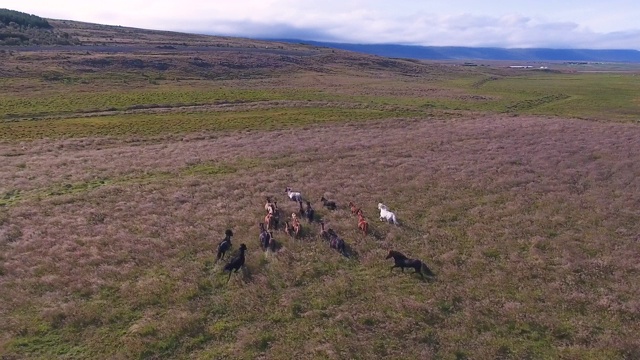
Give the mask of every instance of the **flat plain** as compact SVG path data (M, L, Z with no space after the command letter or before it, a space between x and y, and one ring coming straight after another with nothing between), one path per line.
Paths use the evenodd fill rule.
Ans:
M640 101L640 79L637 69L618 64L584 72L562 64L546 69L509 69L507 64L467 67L457 64L383 58L302 45L159 32L61 21L53 24L89 45L70 47L0 48L0 358L5 359L95 358L370 359L640 359ZM280 250L266 255L258 246L258 223L264 218L264 198L272 195L288 214L299 208L283 192L290 185L314 205L316 215L346 239L350 256L341 256L320 239L318 223L304 223L300 240L275 231ZM215 250L227 227L233 230L233 251L243 242L249 247L245 269L228 282L221 263L214 263ZM425 281L411 272L389 271L393 261L384 259L390 248L425 261L437 276ZM370 235L363 237L347 205L350 200L362 208L370 224ZM378 221L377 203L389 205L402 223L398 227ZM338 211L322 209L321 195L338 202Z

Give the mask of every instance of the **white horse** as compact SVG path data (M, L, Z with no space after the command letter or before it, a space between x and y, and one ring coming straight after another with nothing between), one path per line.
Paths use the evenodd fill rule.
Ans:
M380 211L380 221L387 221L395 225L399 225L395 214L389 210L387 206L381 203L378 204L378 208Z
M285 191L290 199L293 201L299 202L302 201L302 196L300 192L293 192L290 187L287 187Z

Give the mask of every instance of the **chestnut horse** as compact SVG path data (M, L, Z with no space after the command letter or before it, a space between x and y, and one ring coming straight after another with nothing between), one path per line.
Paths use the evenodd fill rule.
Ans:
M328 231L325 229L325 225L324 222L320 222L321 229L320 230L320 237L323 239L328 241L330 239L330 235Z
M294 213L292 213L292 222L291 224L293 232L296 238L299 234L301 229L301 225L299 220L296 214Z
M265 216L264 221L264 223L267 230L272 230L276 228L276 219L274 214L273 213L269 213Z
M360 209L356 207L356 206L353 202L349 202L349 204L348 204L351 210L351 212L354 216L355 215L360 211Z
M368 223L364 217L361 210L358 213L358 229L362 231L364 236L367 236L368 230Z

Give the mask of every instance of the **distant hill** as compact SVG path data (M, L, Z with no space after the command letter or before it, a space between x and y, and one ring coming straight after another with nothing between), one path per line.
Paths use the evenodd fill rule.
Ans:
M20 45L75 45L79 44L78 40L73 38L67 33L58 31L50 24L48 20L35 15L7 9L0 9L0 46L5 45L11 46Z
M515 49L499 48L446 47L428 46L395 45L391 44L355 44L324 42L289 39L277 39L277 41L299 43L353 51L380 56L426 60L506 60L529 61L578 61L601 62L627 62L640 63L640 51L634 50L606 50L572 49L519 48Z

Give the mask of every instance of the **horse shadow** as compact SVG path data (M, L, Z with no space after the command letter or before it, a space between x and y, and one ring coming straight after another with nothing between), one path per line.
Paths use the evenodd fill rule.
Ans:
M206 273L211 273L215 268L216 263L215 260L206 260L204 263L203 267L203 271Z
M413 278L415 278L418 280L419 280L424 283L433 283L437 281L437 278L435 274L431 275L425 275L421 277L420 274L413 272L409 271L409 275Z
M237 273L231 273L231 277L229 282L236 283L239 281L245 284L249 283L253 281L253 272L250 267L245 264L240 269ZM227 282L225 278L225 281L221 281L220 284L222 286L226 286ZM227 277L226 272L225 276L220 279Z
M359 254L349 243L345 242L344 249L344 251L340 253L345 257L351 259L358 260L359 258Z
M243 266L241 271L242 271L243 274L242 279L244 283L247 283L252 282L253 278L253 272L250 267L246 266Z
M382 233L379 229L374 227L370 227L368 236L369 235L376 240L381 241L385 239L386 238L386 234Z
M282 243L280 241L273 239L269 245L268 248L264 249L265 253L269 252L273 253L277 253L282 247Z

